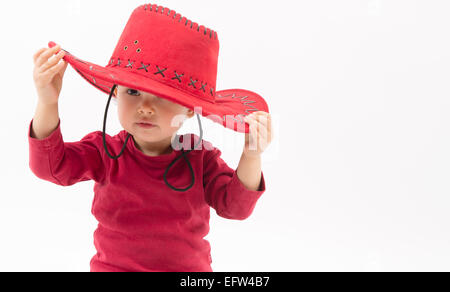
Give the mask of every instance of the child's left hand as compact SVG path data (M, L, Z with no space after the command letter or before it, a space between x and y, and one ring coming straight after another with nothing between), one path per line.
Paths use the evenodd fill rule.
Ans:
M245 145L243 153L249 157L256 157L261 155L269 145L272 139L272 130L271 117L269 113L258 111L244 118L244 121L249 124L249 133L245 133Z

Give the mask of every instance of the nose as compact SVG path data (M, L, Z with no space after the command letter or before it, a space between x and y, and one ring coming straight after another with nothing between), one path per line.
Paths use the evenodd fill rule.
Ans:
M155 111L153 105L152 107L152 102L147 101L149 100L144 100L141 104L138 109L138 112L141 114L154 114Z
M152 108L148 107L140 107L138 110L139 114L143 114L141 115L148 114L153 114L154 112Z

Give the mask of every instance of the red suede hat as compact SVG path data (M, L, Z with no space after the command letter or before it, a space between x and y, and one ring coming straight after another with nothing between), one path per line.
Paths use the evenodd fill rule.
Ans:
M233 89L216 91L216 84L219 48L219 43L217 32L191 21L173 10L154 4L146 4L138 7L133 11L130 17L108 64L104 67L82 60L67 52L64 58L77 72L91 84L103 92L112 95L116 84L153 94L193 110L209 119L237 132L248 133L250 128L244 121L244 117L256 111L262 111L269 112L268 105L260 95L244 89ZM50 42L49 47L55 46L55 42Z

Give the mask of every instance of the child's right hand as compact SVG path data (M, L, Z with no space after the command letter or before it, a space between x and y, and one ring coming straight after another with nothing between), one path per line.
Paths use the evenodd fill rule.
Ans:
M63 76L68 64L65 60L60 60L65 56L65 51L61 50L60 45L57 45L52 48L43 48L36 52L33 57L35 66L33 74L35 85L39 98L39 102L49 105L58 103L58 101L62 85Z

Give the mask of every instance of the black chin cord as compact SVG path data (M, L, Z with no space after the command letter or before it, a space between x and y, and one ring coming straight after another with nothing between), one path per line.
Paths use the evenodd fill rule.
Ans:
M181 148L182 154L182 155L172 161L170 165L167 168L164 174L164 180L167 186L168 186L173 190L181 192L184 192L192 188L195 182L195 175L191 164L189 160L186 156L188 154L197 148L197 147L202 141L203 136L203 132L200 118L199 114L197 114L197 118L199 123L200 135L198 143L195 145L194 149L185 152L183 148ZM170 169L175 163L177 161L181 159L182 158L184 158L188 165L191 173L192 178L192 182L190 186L184 189L180 189L176 188L169 184L166 178L167 174ZM177 137L177 143L179 143L178 136Z
M116 89L117 85L113 84L115 85L113 86L109 97L104 115L103 128L103 132L102 134L103 138L103 142L104 148L107 154L110 158L115 160L121 157L126 147L126 144L131 136L129 133L122 148L118 156L112 156L109 152L106 145L105 133L106 129L106 125L107 115L111 100L113 94L115 89Z
M164 174L164 180L167 186L173 190L180 192L184 192L190 189L194 186L195 182L195 174L191 164L189 160L186 156L188 154L197 148L197 147L202 141L203 135L203 131L199 114L197 114L198 124L199 122L200 137L198 142L193 149L186 152L184 151L183 147L181 147L182 155L172 161L170 165L167 168ZM184 189L175 188L174 186L170 185L167 179L167 174L172 167L179 159L184 158L188 165L192 176L192 181L191 185ZM107 115L113 93L117 87L115 83L111 90L105 111L104 115L103 128L103 134L102 132L103 139L103 143L105 151L110 158L115 160L121 157L125 149L131 134L128 134L125 141L123 146L118 156L114 156L110 154L107 148L105 135ZM179 136L176 137L179 146Z

